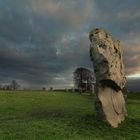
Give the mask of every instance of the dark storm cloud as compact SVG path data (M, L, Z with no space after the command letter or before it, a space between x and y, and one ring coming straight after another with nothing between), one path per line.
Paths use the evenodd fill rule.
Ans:
M112 1L110 0L106 0L106 2L104 2L100 0L96 0L96 7L97 11L98 11L95 19L92 19L100 26L107 28L109 30L115 35L122 38L119 39L125 38L123 37L127 36L128 38L129 33L133 31L138 31L140 24L140 11L139 9L140 1L136 0L133 1L129 0L123 0L125 1L117 0Z
M93 28L98 27L102 27L112 33L116 38L120 39L124 47L125 61L127 68L127 74L132 74L139 71L139 67L138 63L140 50L139 42L140 32L139 28L140 20L139 0L132 1L128 0L121 1L117 0L112 1L110 0L103 1L99 0L70 0L21 0L0 0L0 73L1 83L6 83L13 79L17 79L25 86L29 85L34 87L38 87L47 85L50 86L63 87L63 85L66 87L71 86L72 82L72 74L75 68L82 66L92 69L92 66L89 57L89 47L88 32Z

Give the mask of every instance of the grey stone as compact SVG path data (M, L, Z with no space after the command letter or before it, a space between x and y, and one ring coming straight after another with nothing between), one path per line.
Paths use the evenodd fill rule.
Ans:
M97 118L103 120L107 122L113 127L118 127L118 124L122 122L125 118L127 115L127 113L125 105L125 100L122 91L124 89L126 82L126 78L124 72L123 57L122 59L123 53L123 51L119 41L114 39L110 34L105 31L106 30L96 28L96 29L92 30L89 35L89 38L91 42L90 49L90 57L93 62L96 80L96 85L95 89L97 97L96 102L96 112Z

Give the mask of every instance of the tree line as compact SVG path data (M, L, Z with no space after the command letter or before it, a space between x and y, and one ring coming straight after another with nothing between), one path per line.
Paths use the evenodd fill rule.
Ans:
M19 89L20 86L16 80L12 80L10 84L0 85L0 90L15 90Z

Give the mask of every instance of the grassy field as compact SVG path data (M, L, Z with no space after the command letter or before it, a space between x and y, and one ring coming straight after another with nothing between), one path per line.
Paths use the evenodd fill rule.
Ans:
M14 92L10 91L0 91L0 140L140 140L140 94L129 94L127 106L129 115L126 121L122 124L118 128L114 129L107 125L101 122L95 121L94 111L95 113L94 106L94 96L82 95L77 94L73 93L52 92L26 91L18 91Z

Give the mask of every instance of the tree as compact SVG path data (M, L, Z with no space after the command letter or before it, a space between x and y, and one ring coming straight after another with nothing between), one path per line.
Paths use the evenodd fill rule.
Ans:
M45 91L47 89L44 87L42 87L42 90Z
M74 72L74 80L75 90L79 91L80 92L91 91L89 92L93 91L94 81L94 76L93 72L92 72L89 70L85 68L80 67L82 68L77 68Z
M17 82L16 80L12 80L11 85L10 85L12 90L17 90L20 86Z

